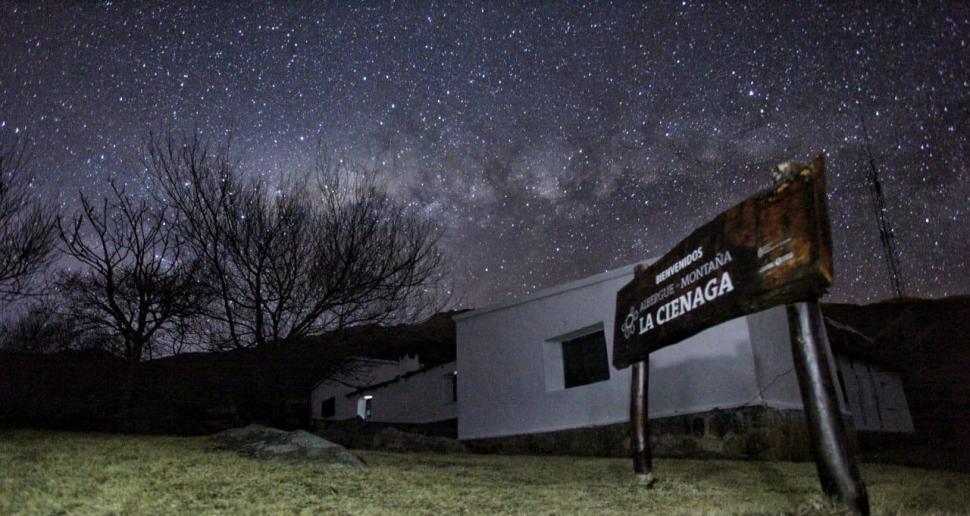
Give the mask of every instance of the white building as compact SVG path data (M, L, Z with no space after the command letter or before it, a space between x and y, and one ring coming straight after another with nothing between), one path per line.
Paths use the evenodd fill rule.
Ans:
M362 358L357 358L344 374L322 381L315 386L311 395L311 413L314 420L342 420L356 417L373 422L418 424L436 422L455 418L457 414L457 391L455 362L422 367L417 356L408 355L397 361Z
M634 278L632 265L545 290L516 301L493 305L455 316L457 344L458 393L458 435L461 440L489 439L626 423L629 419L630 369L617 370L612 367L613 325L617 290ZM786 313L782 306L728 321L674 345L650 354L649 413L651 419L752 407L765 407L782 411L801 410L802 404L792 361Z

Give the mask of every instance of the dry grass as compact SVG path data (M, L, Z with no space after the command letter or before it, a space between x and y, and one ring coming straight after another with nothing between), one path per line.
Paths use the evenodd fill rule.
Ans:
M372 466L367 470L336 469L325 466L254 460L212 449L207 439L20 431L0 431L0 514L80 514L265 513L340 514L625 513L694 514L807 513L826 512L812 464L682 460L658 460L655 465L660 480L653 490L633 488L628 460L560 457L400 454L361 451L359 455ZM934 514L967 512L970 475L869 464L862 467L875 514Z

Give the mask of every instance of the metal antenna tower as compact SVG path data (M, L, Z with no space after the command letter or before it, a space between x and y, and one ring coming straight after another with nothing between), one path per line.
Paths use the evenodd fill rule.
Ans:
M885 204L881 182L872 151L869 135L865 121L860 108L860 117L869 167L868 175L871 206L878 223L880 240L883 248L883 254L888 271L893 292L896 298L901 298L904 294L904 290L897 251L895 238Z

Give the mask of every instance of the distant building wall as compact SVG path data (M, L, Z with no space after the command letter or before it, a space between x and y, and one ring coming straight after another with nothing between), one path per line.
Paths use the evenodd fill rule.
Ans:
M398 361L360 359L347 370L340 378L322 381L314 389L311 395L311 417L316 420L340 420L359 418L375 422L419 424L454 419L457 415L455 362L422 369L416 356L407 356ZM325 409L331 411L330 415L324 413Z
M454 383L456 379L456 362L451 362L405 375L397 380L375 389L366 389L354 396L357 400L364 396L372 396L370 420L374 422L419 424L437 422L457 418L457 402L454 396Z
M328 419L337 420L346 419L358 416L358 407L357 400L348 398L347 395L365 386L388 381L411 370L417 369L419 365L415 357L406 357L401 361L394 361L360 358L353 361L348 367L346 372L334 378L321 381L313 390L311 394L311 418L316 419ZM324 403L332 400L333 415L328 416L323 415Z
M838 356L838 363L842 384L840 395L850 407L855 428L861 431L912 433L914 428L900 376L896 373L874 364L842 356Z

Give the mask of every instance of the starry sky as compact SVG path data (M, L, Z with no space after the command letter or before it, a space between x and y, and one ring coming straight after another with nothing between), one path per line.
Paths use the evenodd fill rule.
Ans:
M0 2L0 137L24 138L34 153L35 195L66 210L75 209L78 190L97 196L114 177L136 190L147 185L140 159L149 129L196 129L217 140L231 130L246 173L268 175L310 168L320 144L355 162L379 169L392 195L439 221L458 306L472 306L519 297L546 287L665 253L695 227L769 184L772 164L826 153L837 279L828 301L867 302L891 296L875 218L869 204L863 120L884 182L887 213L895 229L906 293L929 297L970 293L970 7L955 2L913 6L701 2L561 4L551 3L311 3Z

